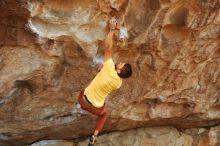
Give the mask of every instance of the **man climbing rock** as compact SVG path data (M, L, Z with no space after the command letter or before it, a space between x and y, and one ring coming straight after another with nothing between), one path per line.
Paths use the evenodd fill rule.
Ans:
M122 79L130 77L132 73L131 65L126 63L120 63L114 64L114 63L112 59L112 54L111 50L113 45L113 37L116 30L115 30L117 26L117 22L116 19L111 19L109 22L109 28L110 30L105 40L104 51L104 61L103 66L101 70L95 77L85 90L81 92L80 96L79 96L78 100L80 104L83 109L88 111L93 114L98 116L96 123L94 134L90 137L90 140L88 146L93 146L96 140L98 134L102 129L106 120L107 116L107 112L105 106L105 99L108 94L109 94L114 90L119 88L120 87L122 83Z

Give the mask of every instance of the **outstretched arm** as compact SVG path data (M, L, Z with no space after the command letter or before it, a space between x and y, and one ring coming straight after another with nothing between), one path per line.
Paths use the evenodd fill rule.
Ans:
M104 50L104 59L105 61L112 57L112 48L114 40L113 41L114 34L118 26L118 22L117 21L114 17L110 19L109 22L109 30L110 30L106 38L104 44L105 42L104 47L105 47Z
M112 57L112 48L114 40L113 41L114 34L117 28L118 30L119 26L119 23L118 23L116 18L114 17L112 17L109 21L109 22L108 26L110 31L109 32L106 38L104 43L105 51L104 57L105 61Z
M107 36L104 43L105 43L104 46L104 59L105 61L112 57L112 50L113 42L114 30L110 30L110 31Z

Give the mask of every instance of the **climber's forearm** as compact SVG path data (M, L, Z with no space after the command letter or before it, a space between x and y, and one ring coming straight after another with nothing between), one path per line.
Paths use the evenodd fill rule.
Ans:
M105 40L105 46L104 44L105 53L104 51L105 55L104 53L105 59L105 60L109 59L110 57L111 59L112 53L113 39L114 31L110 31L107 36Z
M110 58L111 58L112 54L113 39L114 31L110 31L107 36L105 41L104 48L104 59L106 60Z

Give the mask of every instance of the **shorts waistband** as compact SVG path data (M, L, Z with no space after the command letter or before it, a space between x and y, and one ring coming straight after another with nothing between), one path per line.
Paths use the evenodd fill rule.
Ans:
M84 101L90 105L92 105L92 104L88 99L86 95L82 95L84 96L82 97Z

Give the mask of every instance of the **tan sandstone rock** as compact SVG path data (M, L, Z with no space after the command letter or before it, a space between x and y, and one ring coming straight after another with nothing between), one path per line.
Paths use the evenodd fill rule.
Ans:
M86 87L98 72L98 64L102 62L103 42L108 31L107 26L108 20L113 16L117 17L121 26L127 28L129 37L125 42L120 42L116 37L113 49L113 58L115 62L122 61L131 63L133 70L132 77L124 81L121 88L108 96L106 102L109 113L109 117L102 133L116 132L112 134L102 136L109 140L101 140L102 145L114 144L129 145L156 144L161 145L165 143L176 146L180 144L195 146L219 146L219 130L214 129L196 130L190 128L208 128L218 126L220 121L219 111L220 85L220 4L220 0L81 0L26 0L0 0L0 113L0 145L7 146L25 146L41 140L69 140L76 142L92 134L96 117L76 107L77 97L82 89ZM156 133L153 129L149 134L143 129L117 133L116 131L123 131L141 127L174 126L179 130L171 128L160 128ZM159 136L161 140L153 139L153 134ZM189 133L180 131L187 128ZM116 136L119 140L111 141ZM145 140L139 138L144 134ZM137 138L132 138L135 132Z

